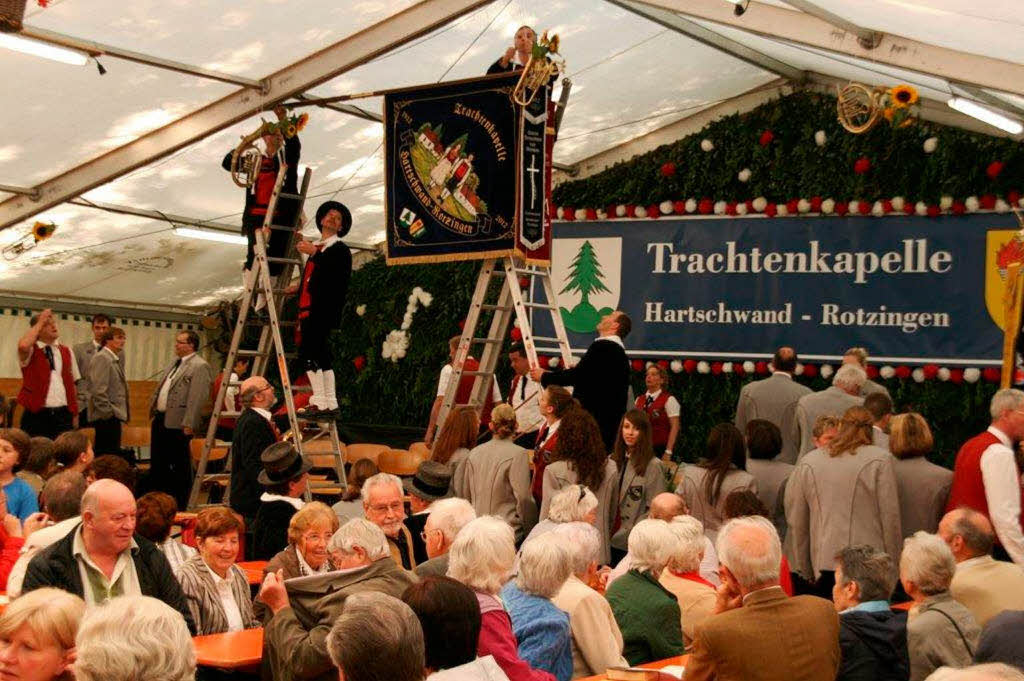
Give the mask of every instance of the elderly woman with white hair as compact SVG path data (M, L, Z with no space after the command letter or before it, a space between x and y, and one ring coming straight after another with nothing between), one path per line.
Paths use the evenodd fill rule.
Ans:
M970 611L951 596L949 587L956 570L956 562L951 550L940 536L919 531L905 540L900 562L900 580L904 589L914 602L909 615L907 627L907 642L910 665L910 681L922 681L940 666L961 667L971 664L980 636L980 629Z
M675 596L658 581L665 567L676 552L677 537L665 520L645 519L635 525L628 538L628 549L632 557L631 569L608 588L607 597L624 639L624 655L631 665L635 665L680 655L683 651L680 609Z
M460 531L451 548L448 575L474 590L481 611L481 626L477 652L481 656L491 655L511 681L554 681L555 677L547 672L533 667L520 657L510 618L498 596L502 586L509 579L515 559L514 534L509 523L492 516L484 516L471 521Z
M596 675L613 666L629 666L622 655L623 638L610 606L604 596L588 585L596 582L601 542L600 532L592 525L584 522L571 522L558 525L549 535L565 546L569 554L573 572L551 600L554 605L568 613L572 637L573 679Z
M75 680L81 681L194 681L196 669L196 654L187 626L181 614L158 599L146 596L120 596L88 611L81 622L76 639L76 659L73 667Z
M699 570L704 553L704 541L705 537L702 522L691 516L684 515L673 518L668 525L678 539L675 552L671 555L667 567L662 573L659 580L661 584L676 597L681 614L681 622L684 644L687 648L691 647L696 626L713 613L715 608L716 594L715 586L701 576Z
M592 491L584 485L574 484L561 490L553 496L549 508L547 518L535 525L524 541L523 545L539 536L551 531L563 523L576 522L585 522L592 525L596 523L599 503L598 499Z
M569 616L550 601L573 572L569 554L558 537L549 533L523 547L516 579L505 585L501 592L501 598L511 619L520 657L535 667L551 672L560 681L569 681L573 670Z

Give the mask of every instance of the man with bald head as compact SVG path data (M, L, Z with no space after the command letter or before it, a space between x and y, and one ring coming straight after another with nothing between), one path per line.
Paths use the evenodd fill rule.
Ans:
M191 630L195 628L182 591L164 555L155 544L135 534L136 520L136 503L131 491L122 484L110 479L101 479L90 485L81 499L81 523L64 538L40 552L29 562L22 588L23 593L44 587L55 587L82 597L88 606L100 605L115 597L123 595L144 595L157 598L182 613Z
M796 429L794 421L797 403L800 398L811 393L811 389L794 381L792 377L795 371L797 362L797 353L792 347L784 346L776 350L771 363L772 375L765 379L745 384L741 390L736 409L735 424L740 431L745 433L749 421L760 419L769 421L778 427L783 436L782 449L776 460L795 464L799 442L793 435Z
M1024 610L1024 570L1012 563L995 560L992 556L995 536L991 523L985 515L968 508L958 508L947 513L939 523L938 533L949 546L957 562L956 570L950 588L953 597L971 611L981 628L994 616L1005 610Z
M243 408L237 420L232 439L231 456L230 507L245 518L245 528L252 528L260 503L260 497L264 490L258 479L262 466L260 459L261 453L280 439L280 433L272 419L271 409L277 399L274 387L263 376L252 376L243 381L240 390L240 400Z

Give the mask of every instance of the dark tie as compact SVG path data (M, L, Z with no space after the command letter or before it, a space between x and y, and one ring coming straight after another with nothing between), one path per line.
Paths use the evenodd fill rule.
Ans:
M647 393L646 397L645 404L644 408L646 409L650 408L654 401L654 397Z
M44 352L50 367L51 371L55 371L55 364L53 350L51 346L45 344L44 348Z
M525 390L527 381L525 376L520 377L521 382L520 397L521 401L525 401Z

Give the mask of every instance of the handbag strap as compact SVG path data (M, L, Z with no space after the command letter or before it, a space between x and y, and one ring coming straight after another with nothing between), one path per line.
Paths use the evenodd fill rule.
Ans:
M933 605L931 610L939 613L946 617L956 630L968 653L969 657L973 659L974 653L963 632L958 624L952 616L937 606Z

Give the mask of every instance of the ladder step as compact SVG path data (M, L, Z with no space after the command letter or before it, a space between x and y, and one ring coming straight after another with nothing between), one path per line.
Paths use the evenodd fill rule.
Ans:
M220 412L219 417L224 418L233 418L238 417L241 413L241 411L229 411L225 410Z
M528 276L543 276L548 274L547 270L524 269L514 268L513 271L517 274Z
M462 371L461 374L463 376L493 376L493 372L477 371Z
M514 310L514 307L508 306L502 306L491 304L483 304L479 306L481 310L496 311L509 311Z
M280 192L278 195L279 198L300 199L305 199L304 195L284 192Z
M504 343L504 339L477 338L472 338L471 343L488 344L496 344L500 345Z
M302 264L302 260L297 258L277 257L267 257L266 260L270 263L283 263L298 264Z
M524 307L530 308L545 309L554 311L558 309L557 307L552 305L546 304L527 302L523 302Z
M297 231L294 226L290 226L274 224L269 225L269 229L279 231L287 231L292 232Z
M242 349L236 351L236 356L243 357L262 357L275 356L277 353L273 351L269 351L265 352L257 350L240 350ZM287 358L293 358L297 356L297 353L293 352L286 352L282 354Z
M534 335L531 340L538 341L543 341L560 343L560 339L556 337L552 337L538 336Z
M245 323L248 326L254 326L261 327L265 326L269 323L269 319L247 319ZM279 321L278 325L282 327L294 327L298 325L298 321L292 320L290 321Z

